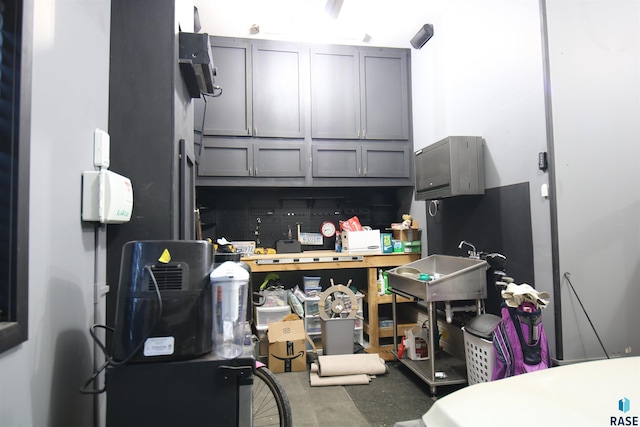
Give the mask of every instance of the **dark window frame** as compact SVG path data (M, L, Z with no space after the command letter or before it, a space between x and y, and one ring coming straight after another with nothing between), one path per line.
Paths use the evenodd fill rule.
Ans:
M4 71L5 76L2 81L4 93L0 93L0 98L8 103L7 117L2 117L9 126L0 131L7 144L2 146L2 150L9 158L7 174L10 184L7 190L0 192L1 203L7 203L8 216L2 220L7 233L0 243L3 247L0 261L7 266L0 283L4 288L3 293L7 298L6 311L0 319L0 354L28 340L28 319L29 203L30 137L31 113L31 70L33 21L33 0L0 0L2 11L3 55L14 55L9 60L10 67ZM5 67L5 59L1 64Z

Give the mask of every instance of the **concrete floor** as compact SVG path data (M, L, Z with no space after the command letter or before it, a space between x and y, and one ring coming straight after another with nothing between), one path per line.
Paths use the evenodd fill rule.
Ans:
M291 405L294 426L311 427L315 426L330 427L358 427L362 426L391 427L397 422L419 418L430 408L434 401L429 392L429 387L405 367L396 362L387 362L388 373L376 377L367 385L310 387L309 371L275 374L287 394Z
M302 372L295 372L276 374L277 379L285 389L292 408L293 424L296 427L335 426L369 427L371 425L360 412L343 386L311 387L309 383L309 371Z

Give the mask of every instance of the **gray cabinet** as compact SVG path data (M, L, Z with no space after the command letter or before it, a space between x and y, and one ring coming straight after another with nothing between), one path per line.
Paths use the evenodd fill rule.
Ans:
M408 142L404 141L378 142L355 142L323 141L312 143L312 177L317 178L391 178L408 179L411 175L411 148Z
M206 96L194 100L194 129L206 135L235 136L250 136L252 132L252 111L251 107L252 91L250 70L251 66L251 46L249 40L233 38L211 37L211 45L216 71L216 84L222 88L222 94L217 97Z
M253 74L253 135L263 137L280 137L299 138L304 137L304 96L305 78L304 65L308 56L299 44L295 44L261 41L255 41L252 46Z
M198 178L267 177L305 177L307 168L307 151L303 140L263 140L252 138L231 138L203 137L198 172Z
M347 139L368 139L409 140L408 54L406 50L398 49L339 46L312 47L310 54L312 138Z
M411 156L413 149L410 135L409 66L409 51L405 49L303 44L277 41L211 37L212 51L217 72L217 82L224 90L219 97L196 100L195 123L198 160L197 185L252 186L328 186L365 185L408 186L413 184Z
M217 73L216 82L222 89L222 94L217 97L209 96L195 100L194 129L203 131L203 135L230 136L249 136L291 138L304 138L304 91L306 86L305 71L308 55L298 44L219 37L211 37L212 52Z

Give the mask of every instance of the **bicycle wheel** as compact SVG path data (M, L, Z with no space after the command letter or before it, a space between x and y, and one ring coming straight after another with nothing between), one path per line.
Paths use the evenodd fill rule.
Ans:
M284 390L272 372L265 367L257 367L252 388L252 423L254 427L261 426L269 426L292 427L292 417L290 404L287 396Z

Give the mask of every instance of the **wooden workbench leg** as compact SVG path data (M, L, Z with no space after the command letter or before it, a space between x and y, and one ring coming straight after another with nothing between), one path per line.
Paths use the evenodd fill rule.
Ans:
M368 268L368 310L369 336L370 346L377 348L379 347L379 318L378 305L377 282L377 268Z

